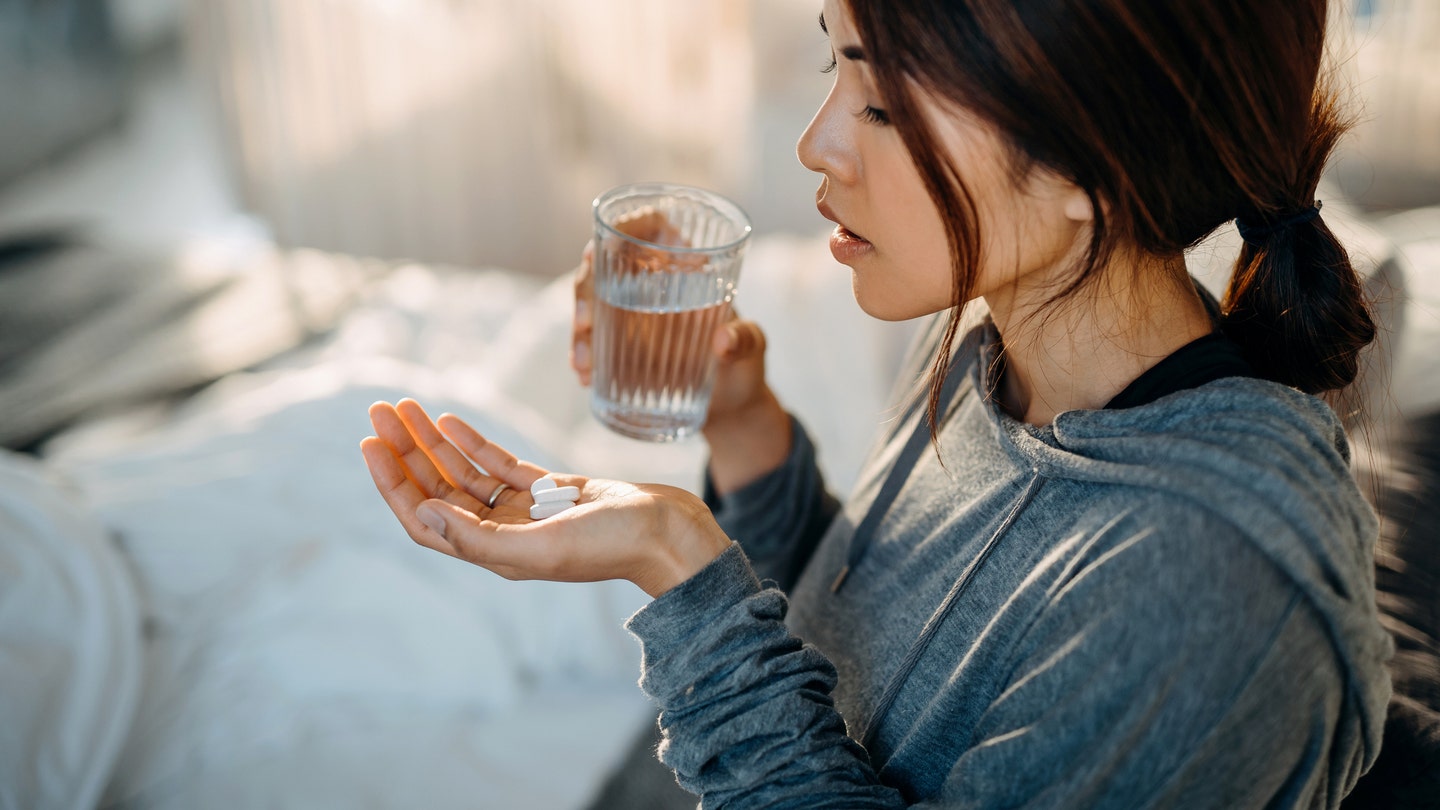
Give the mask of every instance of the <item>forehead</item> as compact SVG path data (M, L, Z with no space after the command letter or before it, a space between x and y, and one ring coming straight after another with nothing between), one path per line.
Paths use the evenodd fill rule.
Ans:
M854 30L847 4L839 0L824 0L821 11L820 20L821 24L832 38L843 37L854 38Z

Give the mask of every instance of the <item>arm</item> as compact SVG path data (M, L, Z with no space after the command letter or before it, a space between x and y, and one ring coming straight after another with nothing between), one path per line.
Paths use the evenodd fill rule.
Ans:
M920 705L879 747L891 751L901 739L906 748L885 764L886 785L880 785L867 753L851 740L829 697L837 676L828 660L785 630L783 595L761 589L734 547L693 578L639 611L627 626L643 642L643 687L661 706L662 758L686 789L703 795L702 807L1225 807L1334 805L1346 788L1335 772L1356 772L1356 726L1325 630L1303 598L1228 526L1180 526L1171 518L1173 533L1161 538L1149 528L1110 526L1105 547L1054 583L1029 628L1002 630L1001 646L1013 649L998 681L959 678L919 697ZM963 672L964 649L950 659Z
M438 426L410 399L393 406L379 402L370 409L377 434L360 445L377 487L411 538L427 548L479 565L509 579L580 581L627 578L656 598L629 626L648 638L646 682L655 694L678 695L680 701L661 701L668 718L694 721L695 742L702 747L749 740L728 751L716 773L722 782L701 789L724 791L727 784L747 795L777 779L820 777L807 793L843 807L901 807L897 794L878 785L861 749L846 737L844 722L829 701L836 674L827 660L791 637L783 624L784 596L775 590L762 591L740 547L726 538L699 499L683 490L554 474L514 457L454 417L442 417ZM782 710L788 723L803 722L804 732L795 734L797 748L776 758L743 717L738 724L718 723L711 707L693 703L712 687L741 702L744 716L767 722L767 711ZM537 521L528 519L531 483L544 475L579 489L579 504L557 516ZM689 664L701 670L705 691L679 684Z
M716 486L713 476L707 475L704 500L727 535L740 543L760 576L787 590L791 586L839 510L840 504L826 488L817 463L816 450L807 433L794 417L783 413L791 437L789 451L776 468L736 490L724 493Z
M903 807L907 796L970 807L1162 806L1182 798L1187 807L1334 805L1367 764L1352 692L1363 688L1378 696L1382 684L1349 684L1337 670L1335 647L1306 601L1232 525L1174 508L1109 520L1089 538L1068 536L1019 584L998 583L1017 590L983 633L965 648L930 650L930 679L881 724L876 750L888 751L882 786L866 752L851 740L830 696L838 675L828 659L788 632L783 593L762 589L740 548L726 538L699 499L683 490L551 474L560 483L578 486L581 503L553 518L530 521L528 485L547 472L518 460L454 418L440 420L456 445L448 443L417 403L371 408L378 436L361 443L378 489L415 542L512 578L578 582L623 577L657 597L628 623L643 645L643 685L662 708L663 759L710 807Z
M662 761L676 771L681 787L703 796L701 807L770 808L801 800L808 807L899 808L906 805L895 790L880 785L862 748L847 736L845 724L829 698L837 673L825 657L790 634L783 623L787 602L779 591L761 588L741 549L734 545L701 572L638 612L626 625L643 643L642 688L658 702L664 739L659 752Z

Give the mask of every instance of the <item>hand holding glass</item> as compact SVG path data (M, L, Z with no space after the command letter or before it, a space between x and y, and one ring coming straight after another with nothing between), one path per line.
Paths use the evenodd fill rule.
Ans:
M741 208L713 192L673 184L640 184L616 188L595 199L593 366L590 409L602 423L624 436L656 442L674 441L697 433L705 421L717 368L710 340L717 326L730 318L730 306L737 289L740 266L752 228Z

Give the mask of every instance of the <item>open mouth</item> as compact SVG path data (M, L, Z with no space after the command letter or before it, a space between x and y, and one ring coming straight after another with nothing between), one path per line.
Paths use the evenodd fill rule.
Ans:
M864 238L842 225L837 225L830 237L829 244L832 254L840 263L850 265L863 260L875 251L874 245Z
M855 242L869 242L864 237L846 227L835 214L835 210L828 207L829 203L822 199L818 199L815 204L815 208L819 210L819 214L830 221L835 223L835 229L834 238Z
M822 197L817 202L817 208L826 219L836 223L836 227L830 237L830 247L834 257L844 265L861 260L875 250L874 246L866 239L840 223L840 219Z

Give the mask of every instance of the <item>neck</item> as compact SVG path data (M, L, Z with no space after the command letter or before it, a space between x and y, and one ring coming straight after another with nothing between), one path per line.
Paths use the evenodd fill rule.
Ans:
M1013 285L984 296L1005 348L1005 373L997 392L1002 407L1015 418L1034 425L1047 425L1062 411L1101 408L1144 372L1186 344L1211 332L1214 328L1203 303L1185 271L1183 257L1166 260L1115 262L1100 273L1097 279L1058 304L1046 305L1056 287L1032 277L1022 278Z

